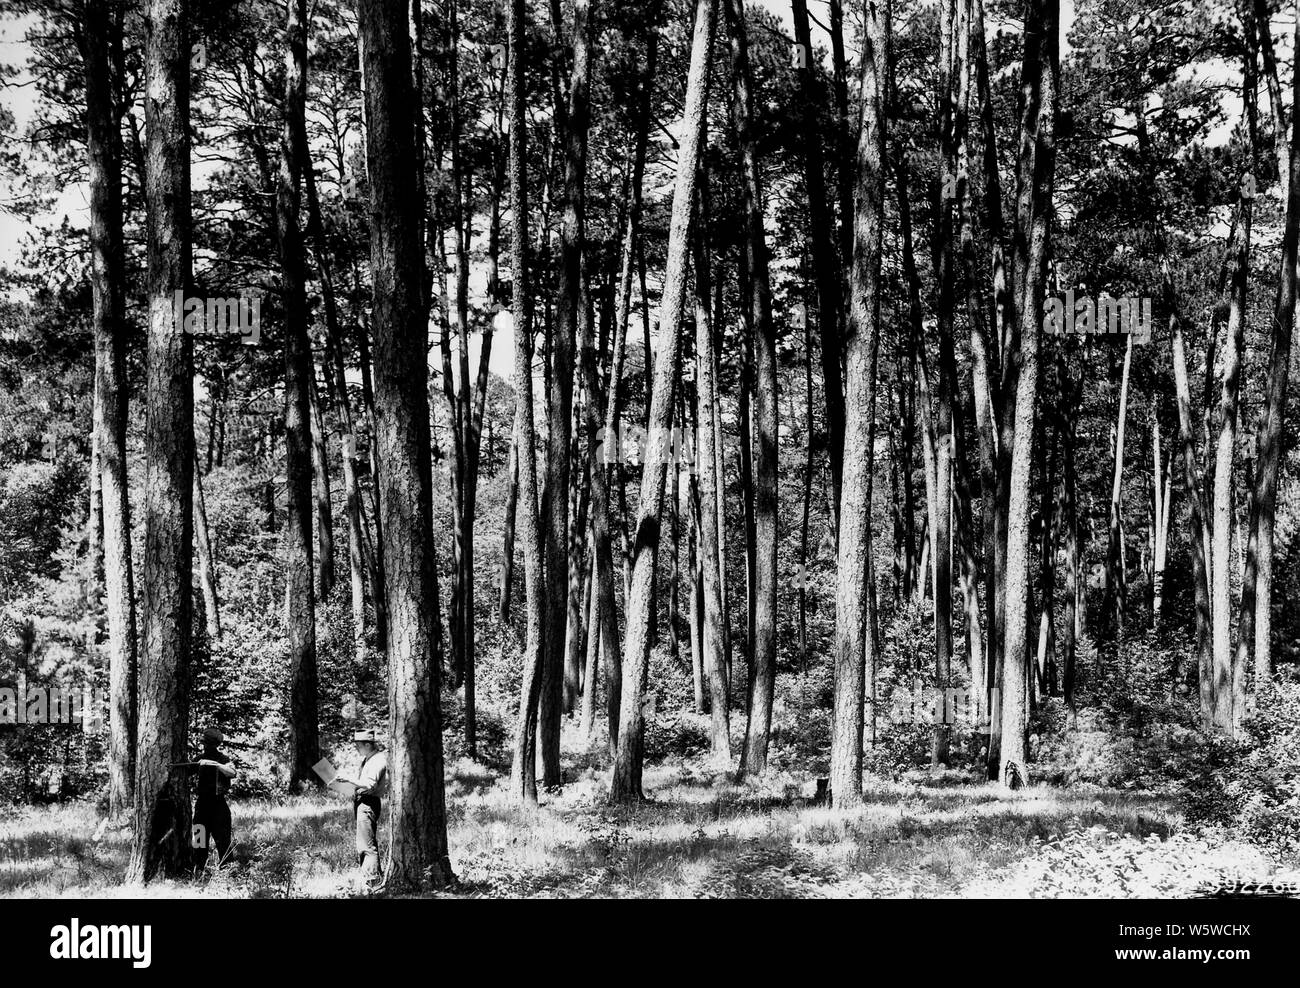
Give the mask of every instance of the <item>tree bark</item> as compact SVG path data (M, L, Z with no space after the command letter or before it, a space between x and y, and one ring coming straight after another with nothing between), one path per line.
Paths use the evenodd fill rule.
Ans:
M190 806L186 777L169 766L188 759L189 666L192 638L193 351L192 336L173 324L173 293L188 291L191 283L191 230L188 126L190 49L186 0L149 0L145 10L145 47L147 163L145 171L147 282L148 297L145 531L142 657L140 662L134 836L126 877L128 884L147 882L160 871L172 877L182 874L189 859Z
M1254 587L1254 670L1257 683L1266 680L1273 671L1271 644L1272 573L1276 503L1296 296L1297 245L1300 241L1300 113L1292 111L1286 211L1266 391L1266 409L1258 426L1256 467L1253 492L1251 536L1254 546L1248 556L1257 560ZM1293 73L1292 106L1300 106L1300 73ZM1300 43L1300 20L1297 16L1296 39Z
M454 880L447 851L440 699L441 662L435 615L437 582L432 525L432 474L424 312L421 286L423 265L417 212L409 207L417 196L414 109L407 10L380 0L360 0L360 32L363 36L369 129L366 151L370 183L371 264L374 287L376 438L381 469L379 479L388 615L387 634L391 856L388 882L397 887L443 886Z
M317 599L324 600L332 593L336 580L334 561L334 543L331 487L324 415L314 363L309 370L308 391L310 404L311 456L315 501L316 547L315 551Z
M706 170L701 178L696 231L694 242L697 411L698 426L696 452L699 511L699 531L702 607L702 665L707 676L709 693L711 756L718 763L730 763L729 687L724 647L725 626L722 597L721 559L723 548L717 508L720 483L717 467L715 422L713 412L720 400L717 385L713 325L711 315L711 288L708 175Z
M636 527L636 555L627 614L618 746L610 792L611 803L628 803L642 798L642 777L644 717L642 703L648 675L651 616L651 592L657 561L668 445L679 356L679 326L684 302L686 271L698 163L705 140L710 51L714 32L716 0L697 1L671 218L659 322L660 341L651 400L648 452L644 466Z
M517 524L524 559L526 606L526 641L511 786L516 796L524 803L537 803L536 764L536 743L538 708L542 685L544 606L544 593L537 500L532 378L532 304L529 292L527 259L528 239L524 42L525 34L525 6L523 0L511 0L507 6L509 133L508 169L510 190L513 334L514 338L515 437L518 478Z
M125 350L120 115L117 110L117 88L121 65L122 8L87 3L81 17L80 45L86 93L87 152L91 204L91 276L93 303L92 322L95 350L95 405L92 468L91 522L92 540L97 523L101 540L91 548L97 575L107 592L110 686L109 815L118 819L133 800L136 692L136 662L134 588L125 447L129 395L125 364Z
M193 489L196 546L199 565L201 589L204 601L209 639L215 641L221 637L222 629L220 614L220 600L215 565L215 554L207 519L206 507L200 471L196 468L194 472L194 491Z
M855 236L850 281L848 329L846 335L847 362L846 429L843 461L845 472L838 531L835 638L834 708L831 747L830 784L832 802L838 807L852 807L861 803L863 720L867 670L874 670L874 644L870 624L870 579L872 471L871 425L875 410L874 350L879 333L887 118L884 95L890 70L891 6L889 0L868 4L861 80L862 104L857 152Z
M746 323L755 343L754 411L757 445L754 491L755 549L750 698L742 767L745 774L761 774L766 768L775 684L776 660L776 564L778 536L777 471L779 419L775 332L771 312L771 297L763 214L763 191L753 123L752 97L742 0L726 0L733 66L732 119L741 153L745 223ZM824 206L825 193L819 154L815 171L820 193L808 192L814 209L820 209L822 245L829 252L823 273L827 281L820 319L838 320L839 302L838 279L831 258L834 248ZM796 0L796 28L802 0Z
M801 117L807 139L802 141L804 181L809 213L809 234L818 293L818 316L822 347L822 360L832 478L834 518L838 520L842 498L845 409L840 363L843 344L840 322L842 289L841 268L836 264L835 243L825 185L822 144L820 139L823 96L817 78L818 63L812 48L806 0L792 0L792 11L796 44L802 46L802 64L799 70ZM759 380L756 390L761 404L764 387L763 372L763 350L759 349ZM744 0L729 0L729 4L740 4ZM760 443L763 428L760 410Z
M1174 305L1171 276L1166 270L1167 292L1171 306L1172 356L1184 468L1184 486L1190 501L1191 546L1193 555L1193 588L1197 628L1197 664L1203 726L1210 726L1212 719L1210 684L1212 657L1210 634L1210 607L1209 570L1211 554L1209 533L1207 529L1209 514L1204 493L1204 485L1197 456L1181 320Z
M569 592L569 534L570 451L574 374L574 346L580 320L585 321L581 286L585 233L584 198L589 110L591 0L575 0L572 38L574 57L563 129L564 173L561 199L560 258L555 325L550 353L552 389L548 400L547 485L550 496L546 528L547 632L540 716L544 785L560 783L559 743L561 712L572 710L576 694L576 672L567 660L566 633Z
M90 205L91 280L93 301L92 324L95 352L96 449L103 532L104 575L109 635L110 720L108 769L110 818L120 818L133 803L136 735L137 675L136 615L125 432L129 418L129 385L126 368L125 282L123 236L121 118L116 106L121 67L123 7L87 1L83 7L81 51L86 91L86 118Z
M306 0L289 0L286 33L284 118L281 136L281 160L276 193L276 231L281 269L285 327L285 367L286 499L287 503L286 550L288 665L289 669L290 787L317 783L311 766L319 759L312 506L311 378L314 373L308 334L304 255L300 224L300 178L293 120L305 114L306 76Z
M1001 688L1002 709L999 777L1003 785L1014 789L1027 781L1026 735L1027 723L1027 634L1029 585L1030 467L1032 462L1035 416L1038 397L1038 365L1047 247L1053 217L1052 196L1055 165L1054 129L1055 125L1059 10L1057 0L1031 0L1026 23L1023 77L1029 80L1022 141L1032 140L1033 149L1027 217L1022 218L1022 233L1026 246L1023 280L1016 281L1022 300L1018 311L1020 334L1007 524L1004 673Z

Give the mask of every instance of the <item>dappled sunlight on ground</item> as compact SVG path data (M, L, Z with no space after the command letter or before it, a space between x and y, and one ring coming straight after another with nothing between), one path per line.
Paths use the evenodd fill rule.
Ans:
M1008 897L1038 895L1191 895L1199 884L1232 872L1262 879L1275 868L1257 849L1187 833L1181 811L1171 797L1085 785L1068 788L1038 785L1014 792L958 772L913 772L896 779L868 779L863 807L843 811L814 802L815 776L774 770L759 780L737 781L736 773L691 757L645 766L646 802L631 808L607 806L608 756L602 741L578 740L566 732L566 783L543 793L540 807L522 807L513 799L506 775L463 757L447 766L450 855L460 885L449 894L471 896L610 897ZM143 890L120 886L129 851L129 830L105 826L90 803L4 810L0 818L0 896L323 897L366 895L355 874L350 805L330 793L232 803L237 844L231 861L190 881L157 881Z

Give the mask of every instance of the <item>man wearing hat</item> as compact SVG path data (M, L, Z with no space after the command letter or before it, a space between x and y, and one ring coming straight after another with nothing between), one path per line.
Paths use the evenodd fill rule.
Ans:
M363 879L374 882L380 878L379 853L377 839L378 825L387 784L387 768L386 755L379 749L374 730L359 730L354 735L354 743L360 761L354 777L337 776L335 782L350 783L356 787L353 797L356 826L356 849Z
M218 746L225 740L222 731L212 726L203 731L203 754L193 767L197 768L198 784L193 820L196 828L192 842L195 867L201 868L206 865L209 849L216 846L219 862L226 861L232 842L232 824L231 813L225 797L237 772L229 757L220 751Z

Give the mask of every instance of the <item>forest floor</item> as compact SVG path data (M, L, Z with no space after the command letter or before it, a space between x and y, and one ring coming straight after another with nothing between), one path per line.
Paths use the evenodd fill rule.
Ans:
M1011 793L966 773L917 771L891 779L868 778L863 807L839 811L815 802L816 774L787 768L772 770L759 781L742 782L696 758L671 758L645 769L646 803L626 809L607 806L608 757L565 732L565 785L543 794L540 808L522 809L507 792L508 767L457 760L447 769L450 855L459 884L451 894L484 897L1187 897L1226 881L1277 878L1286 866L1217 830L1188 825L1177 796L1078 783L1068 786L1034 785ZM161 897L328 897L369 895L355 877L351 813L343 799L322 794L271 800L232 801L236 842L232 863L187 882L154 882L142 894ZM129 851L129 831L104 827L94 804L84 803L0 809L0 897L109 897L142 895L120 884Z

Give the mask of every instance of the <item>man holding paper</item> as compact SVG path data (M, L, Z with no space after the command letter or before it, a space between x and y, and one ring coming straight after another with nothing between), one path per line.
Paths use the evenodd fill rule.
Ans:
M337 774L330 783L331 787L349 786L356 787L352 794L356 827L356 848L363 879L376 882L380 877L377 837L378 824L387 785L387 766L385 754L379 750L374 730L360 730L353 735L359 762L354 778Z

